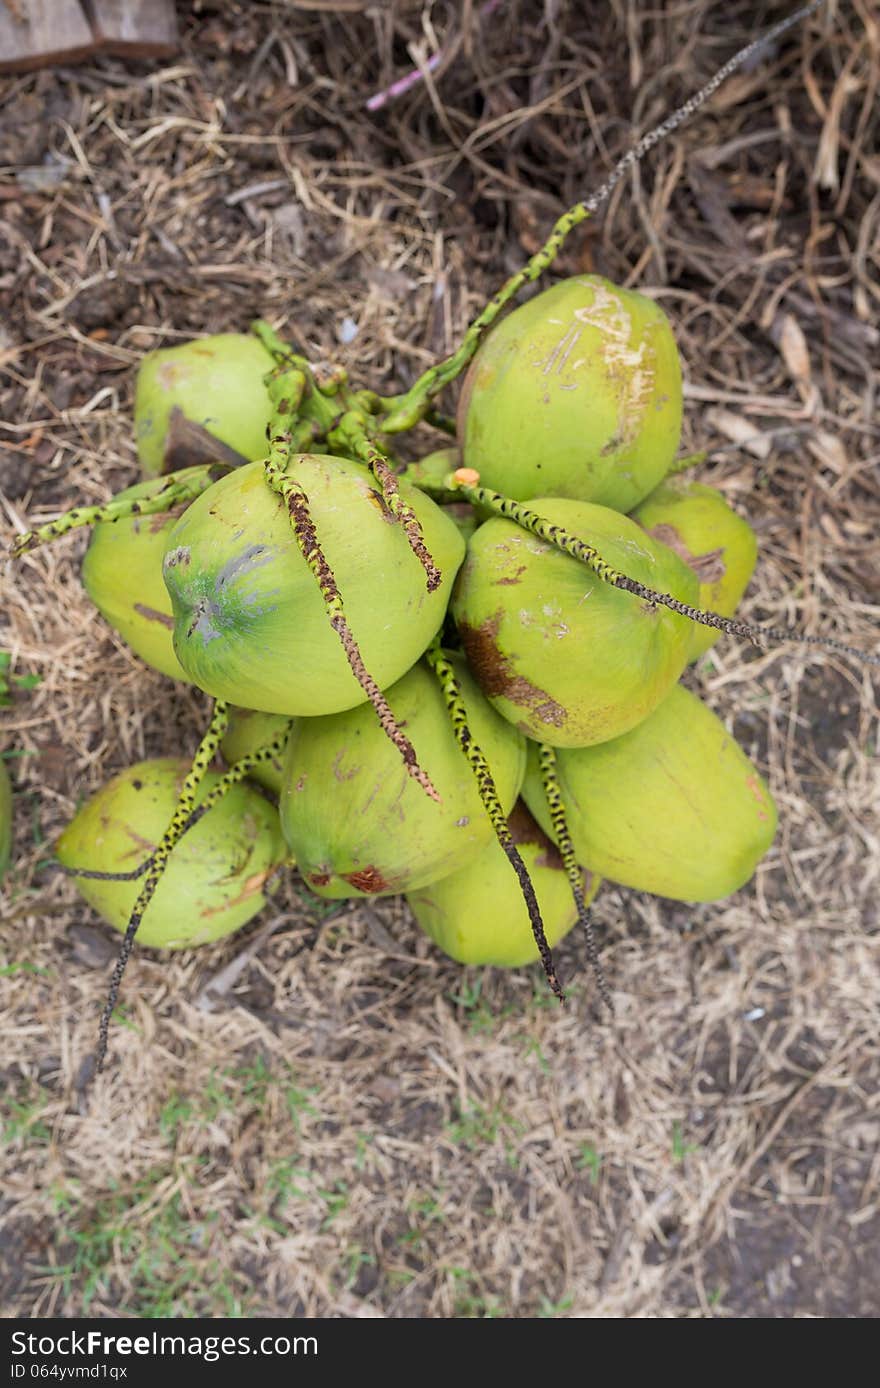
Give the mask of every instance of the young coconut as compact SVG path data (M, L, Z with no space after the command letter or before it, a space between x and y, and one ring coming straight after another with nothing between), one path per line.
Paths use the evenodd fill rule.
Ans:
M654 713L625 735L600 745L557 752L557 775L566 810L569 833L577 859L612 882L689 903L721 899L745 885L773 841L777 820L775 806L764 781L717 716L684 687L677 685ZM523 796L542 828L552 835L552 825L535 754L531 749Z
M473 860L446 877L405 896L420 926L446 954L461 964L521 967L539 960L539 952L522 892L500 843L493 841ZM578 918L578 911L560 854L520 800L507 821L536 893L548 946L553 947L571 930ZM585 869L582 873L585 904L593 900L601 881Z
M477 470L483 484L517 500L560 495L628 512L661 481L678 450L682 416L682 380L676 341L662 308L641 294L620 288L598 275L583 275L555 284L512 312L489 332L469 367L460 399L457 429L464 466Z
M280 803L281 825L305 881L316 894L332 898L383 895L413 890L444 876L475 857L493 839L493 826L481 800L474 775L455 738L443 695L431 671L420 662L387 691L387 700L400 724L405 726L440 797L439 803L426 797L410 776L367 705L332 716L300 720L295 724L287 745ZM499 800L506 815L516 800L525 768L525 740L490 708L460 658L454 662L466 705L468 726L491 766Z
M460 456L457 446L450 446L430 453L417 460L407 463L399 475L407 481L417 486L428 484L428 490L432 487L441 487L450 473L460 466Z
M177 949L194 947L227 936L245 924L264 906L266 880L288 857L275 808L255 789L241 783L232 787L183 837L175 847L138 930L137 942L151 947ZM178 792L190 769L186 761L169 758L143 761L114 776L78 812L57 843L56 853L61 865L93 871L124 873L138 867L158 844L177 805ZM76 877L79 892L114 929L124 932L140 889L140 881L106 881ZM217 772L206 773L197 797L200 802L221 779Z
M453 596L452 611L472 670L497 711L530 737L559 747L584 746L618 737L646 717L663 699L684 670L690 652L691 624L685 617L613 587L585 566L509 520L498 517L485 522L473 535ZM604 507L562 499L540 499L529 506L534 513L595 545L605 561L651 587L693 604L699 591L696 575L671 550L648 537L632 520Z
M185 502L165 512L100 522L93 527L90 544L83 561L82 578L87 591L104 618L146 664L173 679L190 682L175 654L172 641L173 621L171 602L162 575L162 565L168 542L168 535L189 502ZM137 501L153 496L160 483L154 478L127 489L113 499L118 502ZM209 467L186 469L181 478L209 476Z
M257 338L251 334L223 333L148 353L141 363L136 380L134 410L136 444L142 471L149 478L168 471L166 452L172 413L174 409L251 462L266 456L266 430L272 411L263 378L274 368L274 360Z
M206 691L237 705L265 712L313 716L343 711L364 701L365 691L353 674L339 635L333 630L319 586L299 546L283 499L266 485L262 467L256 463L239 468L216 483L189 507L169 535L163 572L174 610L174 651L192 680ZM464 543L454 523L423 493L403 482L399 490L417 517L441 577L435 591L427 592L424 572L414 558L403 528L393 521L373 479L363 467L344 458L300 454L289 475L308 497L312 525L346 606L348 622L360 646L363 663L380 690L396 682L420 656L442 624L453 579L464 555Z
M232 708L230 712L228 728L221 742L221 752L227 763L232 764L270 743L283 732L290 720L282 715L275 715L242 708ZM280 794L282 780L283 752L264 763L258 764L249 772L250 777L276 796Z
M749 524L735 513L718 490L681 477L671 477L664 481L636 507L631 516L652 537L675 551L697 575L699 582L698 606L725 616L733 615L749 583L757 562L757 537ZM705 653L717 640L721 633L695 624L692 629L691 662Z

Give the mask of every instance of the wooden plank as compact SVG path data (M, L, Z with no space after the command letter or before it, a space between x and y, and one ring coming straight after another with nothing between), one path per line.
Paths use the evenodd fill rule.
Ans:
M179 44L176 12L173 0L83 0L95 37L103 52L134 58L169 57L177 51Z
M55 63L76 61L96 51L93 35L78 0L0 0L0 72L25 71Z

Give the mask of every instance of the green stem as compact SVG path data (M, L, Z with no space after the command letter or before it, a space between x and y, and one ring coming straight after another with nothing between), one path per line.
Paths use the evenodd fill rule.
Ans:
M424 417L433 398L460 375L473 358L486 332L494 323L502 311L524 285L537 279L553 262L570 232L590 215L584 204L577 204L559 218L546 242L526 264L506 281L468 328L459 346L451 356L428 369L403 396L397 399L382 424L382 431L390 434L410 429Z
M151 856L141 889L133 907L117 961L112 975L106 1003L100 1019L96 1063L98 1073L103 1067L108 1045L110 1021L117 1001L121 983L131 952L137 930L154 895L174 848L186 830L195 805L198 789L218 749L228 724L229 708L226 702L217 699L209 726L194 756L191 768L183 784L173 816L162 838Z
M279 366L287 366L296 356L292 347L282 339L266 320L258 319L251 322L250 331L257 338Z
M191 811L183 830L183 834L187 833L238 783L255 767L276 758L284 749L293 720L291 719L273 741L248 753L231 765L201 802ZM91 880L112 881L136 881L147 872L153 861L152 854L136 868L127 872L109 872L71 867L58 863L54 864L55 869L63 875Z
M387 701L367 669L355 637L348 623L341 594L331 566L321 546L310 508L307 494L288 471L296 455L292 435L284 427L285 419L295 413L306 385L306 378L299 370L286 373L288 377L298 376L298 380L280 378L269 383L270 395L276 407L270 426L269 454L264 464L266 484L283 500L300 551L319 588L329 623L338 636L351 671L375 710L383 730L400 752L407 771L433 800L439 801L439 796L426 772L420 767L414 747L399 725Z
M539 744L539 762L544 791L553 826L554 834L576 905L578 920L584 931L587 953L601 997L608 1009L613 1014L614 1006L599 956L592 916L584 898L584 871L577 862L568 828L563 797L558 777L555 749L545 744Z
M155 479L156 489L152 495L136 498L115 499L98 506L74 508L47 524L24 532L15 539L10 548L11 557L17 558L42 544L50 542L76 528L166 512L178 505L194 500L227 470L201 466Z
M480 798L489 817L497 839L515 872L525 901L533 933L547 979L553 992L560 1002L565 1002L565 997L557 977L533 885L524 862L514 842L487 759L473 738L467 720L467 714L453 667L442 651L439 638L435 638L425 657L438 682L446 703L454 734L474 774Z
M615 166L607 178L594 193L565 212L556 222L547 240L520 271L509 278L467 330L461 344L451 356L426 371L402 397L385 402L388 414L382 428L390 433L406 430L423 418L433 398L460 375L472 359L483 337L501 312L525 284L537 280L554 261L570 233L605 202L629 169L638 164L652 148L666 138L701 108L726 79L761 49L818 9L824 0L812 1L781 21L744 47L722 66L704 86L666 119L636 142Z
M745 638L759 649L766 643L773 644L787 642L802 646L829 650L845 655L859 663L880 666L880 656L861 651L834 638L794 633L783 629L755 626L709 611L697 608L630 578L607 563L593 546L541 517L521 503L475 483L478 474L471 469L463 468L449 475L441 488L430 488L431 491L457 490L473 505L483 507L531 532L541 539L585 565L603 581L654 605L662 606L697 623L731 635Z
M363 417L358 411L350 411L340 420L337 437L346 444L350 454L367 467L379 487L383 499L395 521L403 530L410 548L426 572L426 586L429 593L435 592L442 582L442 575L426 545L423 531L417 515L400 494L398 480L386 455L367 435L363 425Z
M677 475L692 468L703 465L707 461L709 454L705 449L696 452L678 457L670 464L664 479Z

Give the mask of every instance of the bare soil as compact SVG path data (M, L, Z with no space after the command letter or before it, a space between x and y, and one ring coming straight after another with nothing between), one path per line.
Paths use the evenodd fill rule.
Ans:
M0 646L41 683L0 714L16 806L15 866L0 897L0 1006L4 1015L1 1305L6 1316L169 1315L464 1317L872 1317L880 1313L877 710L868 668L787 645L763 652L726 640L688 677L767 775L781 811L778 839L750 886L725 902L692 908L604 886L595 908L617 1017L602 1013L580 940L568 938L557 959L571 1002L560 1010L538 971L463 970L434 951L400 900L324 908L291 876L247 932L193 953L134 952L106 1071L95 1078L90 1057L117 941L51 867L52 842L83 798L126 763L196 747L210 701L143 669L92 609L78 579L82 533L10 566L2 579ZM79 502L99 502L137 477L130 404L137 362L144 350L267 316L310 358L342 360L359 380L390 393L451 349L488 296L629 145L789 5L503 2L499 5L210 2L179 5L185 44L167 64L111 61L5 79L0 87L0 498L5 536ZM686 448L711 450L704 473L757 528L761 559L743 615L877 649L879 315L878 10L869 0L830 4L726 84L701 116L654 152L568 244L552 275L592 269L655 295L673 319L687 373ZM440 69L374 114L365 101L442 45ZM210 984L236 958L242 970L219 994Z

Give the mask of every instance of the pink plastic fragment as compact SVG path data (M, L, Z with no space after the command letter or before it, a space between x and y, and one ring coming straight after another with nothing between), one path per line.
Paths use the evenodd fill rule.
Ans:
M374 112L384 107L390 101L403 94L424 79L424 69L415 68L382 91L373 95L365 104L367 111ZM489 15L500 6L503 0L485 0L479 12L481 18ZM425 66L428 71L435 71L442 59L443 49L428 58Z

